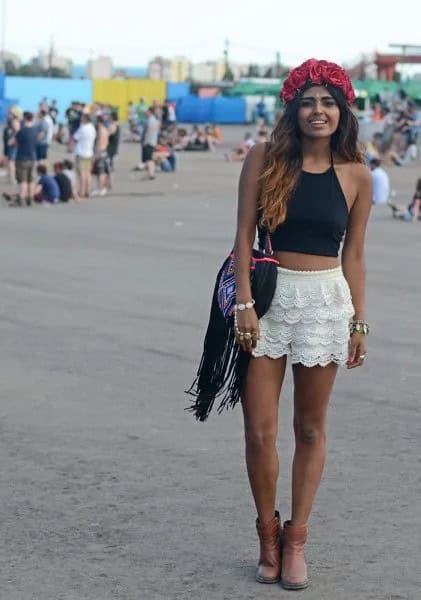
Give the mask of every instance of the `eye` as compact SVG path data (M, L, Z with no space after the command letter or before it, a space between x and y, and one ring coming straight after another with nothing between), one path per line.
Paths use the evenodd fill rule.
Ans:
M313 104L313 100L309 98L303 98L302 100L301 98L300 106L303 107L311 107Z
M336 101L332 98L326 98L324 101L324 105L328 107L331 107L336 106Z

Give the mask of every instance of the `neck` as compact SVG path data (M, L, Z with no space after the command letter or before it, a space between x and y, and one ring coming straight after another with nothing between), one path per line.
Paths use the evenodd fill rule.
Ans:
M329 162L330 164L331 156L330 137L326 138L318 139L303 137L301 141L302 149L302 153L303 161L308 160L313 163L318 164Z

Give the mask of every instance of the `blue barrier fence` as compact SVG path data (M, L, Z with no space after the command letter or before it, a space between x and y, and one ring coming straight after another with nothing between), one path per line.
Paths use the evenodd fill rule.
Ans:
M5 89L4 91L5 85L5 77L4 73L0 73L0 101L4 98L5 94Z
M179 122L196 123L209 123L242 124L246 122L246 103L243 98L236 97L230 98L200 98L190 95L177 100L177 119Z
M189 95L190 93L190 83L179 83L167 82L166 98L171 101L176 101Z
M46 96L49 102L54 99L57 100L59 112L59 121L63 120L65 111L69 106L72 101L78 101L86 103L92 102L93 93L91 80L47 78L17 77L7 76L5 86L5 96L11 98L16 98L22 109L33 111L37 110L39 101Z

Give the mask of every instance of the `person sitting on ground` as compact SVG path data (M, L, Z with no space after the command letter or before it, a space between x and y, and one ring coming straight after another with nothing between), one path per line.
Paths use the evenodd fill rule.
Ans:
M81 201L80 200L78 192L77 178L73 163L71 160L65 159L63 162L63 174L67 176L71 183L72 191L72 198L77 202Z
M37 174L39 178L34 197L35 201L41 203L58 203L60 200L60 190L55 178L47 174L47 169L45 165L38 165L37 170Z
M54 178L58 185L60 192L60 202L68 202L72 197L72 185L70 180L64 173L63 163L57 161L54 165L54 170L55 174Z
M258 130L256 136L256 143L265 143L269 141L269 132L266 128L262 128Z
M373 192L372 201L373 205L387 204L389 198L390 192L390 182L389 177L387 173L381 166L381 162L378 158L373 158L370 162L370 168L372 173L373 181Z
M158 140L158 143L156 147L153 155L153 159L163 172L171 172L175 171L176 165L176 156L171 144L165 135L161 135Z
M203 131L196 125L193 128L189 143L183 148L187 151L205 151L210 150L209 142L207 134Z
M185 150L190 141L190 138L186 129L185 128L181 128L177 130L176 138L173 142L173 145L174 149L178 151Z
M245 135L243 143L238 147L231 152L225 155L226 160L230 162L233 161L243 161L245 158L248 152L255 144L252 134L248 131Z

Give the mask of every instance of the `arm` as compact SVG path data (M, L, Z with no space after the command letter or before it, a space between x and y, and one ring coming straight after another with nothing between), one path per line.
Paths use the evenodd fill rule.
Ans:
M260 191L260 185L259 178L263 169L264 157L264 144L258 144L248 154L244 162L239 181L237 220L237 229L234 248L235 262L235 272L237 296L237 302L248 302L251 298L250 273L250 263L252 250L255 238L257 220L258 202Z
M252 300L250 278L250 264L253 245L255 240L260 183L259 179L264 165L265 144L256 144L247 155L240 175L237 220L237 229L234 248L235 259L234 264L236 287L236 297L237 303L245 303ZM254 308L237 313L238 325L238 330L242 332L255 332L258 338L259 332L258 320ZM256 344L256 338L250 343L242 342L243 350L250 352Z
M365 236L367 223L372 203L372 179L370 171L365 166L357 165L355 175L357 182L357 197L351 209L347 231L342 254L342 263L344 275L350 287L352 299L355 310L354 319L361 320L366 320L365 297L365 271L364 248ZM357 366L362 363L354 360L365 353L365 336L354 333L351 340L351 347L349 363Z

